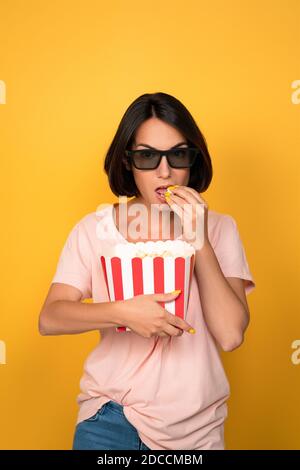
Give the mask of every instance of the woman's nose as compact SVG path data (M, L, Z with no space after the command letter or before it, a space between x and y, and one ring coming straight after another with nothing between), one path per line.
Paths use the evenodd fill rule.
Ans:
M162 156L160 163L157 169L158 175L162 176L163 177L167 177L170 173L170 168L168 164L166 156Z

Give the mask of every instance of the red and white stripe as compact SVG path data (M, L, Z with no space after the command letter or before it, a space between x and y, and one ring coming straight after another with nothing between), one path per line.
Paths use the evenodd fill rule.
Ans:
M141 294L166 293L179 289L182 291L175 300L168 302L159 302L163 307L171 313L176 315L184 319L186 314L192 275L194 267L194 255L187 257L166 257L122 258L101 256L101 262L110 301L121 300L125 300ZM117 327L117 331L130 331L130 328L124 326Z

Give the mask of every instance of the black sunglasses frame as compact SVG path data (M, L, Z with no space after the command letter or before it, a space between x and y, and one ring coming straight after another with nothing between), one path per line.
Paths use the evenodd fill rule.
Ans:
M136 150L125 150L125 154L127 158L127 160L131 160L135 168L143 171L152 170L156 169L159 165L163 156L166 156L168 164L171 168L178 169L191 168L194 163L197 156L201 154L200 150L198 148L190 147L179 147L168 150L149 149L148 148ZM129 158L142 151L147 151L159 153L159 158L157 163L155 167L147 168L140 168L135 164L134 158ZM190 150L194 152L189 165L181 166L173 166L170 161L169 154L177 150Z

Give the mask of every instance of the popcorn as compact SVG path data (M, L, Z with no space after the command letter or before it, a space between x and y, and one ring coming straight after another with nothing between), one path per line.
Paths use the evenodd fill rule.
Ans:
M168 186L166 192L165 191L164 195L167 199L170 195L173 188L174 189L180 186L178 185L170 185L172 186Z
M154 241L108 245L101 257L101 263L110 300L125 300L141 294L167 293L177 289L182 291L172 302L159 303L171 313L185 318L188 304L191 280L194 268L195 250L193 246L182 240L172 240L162 241ZM119 326L116 331L130 331L131 328Z
M194 247L190 244L183 240L169 240L163 241L159 240L154 242L153 241L132 243L127 242L126 244L120 243L116 245L110 246L106 248L106 256L115 256L124 258L127 257L142 257L146 256L151 257L160 256L165 257L169 256L173 257L180 256L192 255L195 251Z

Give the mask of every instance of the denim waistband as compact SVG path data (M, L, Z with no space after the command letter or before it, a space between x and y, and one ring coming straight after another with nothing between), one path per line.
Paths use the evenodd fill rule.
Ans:
M120 404L114 401L111 400L105 404L107 406L112 409L113 409L118 412L122 414L124 414L123 411L123 405Z

